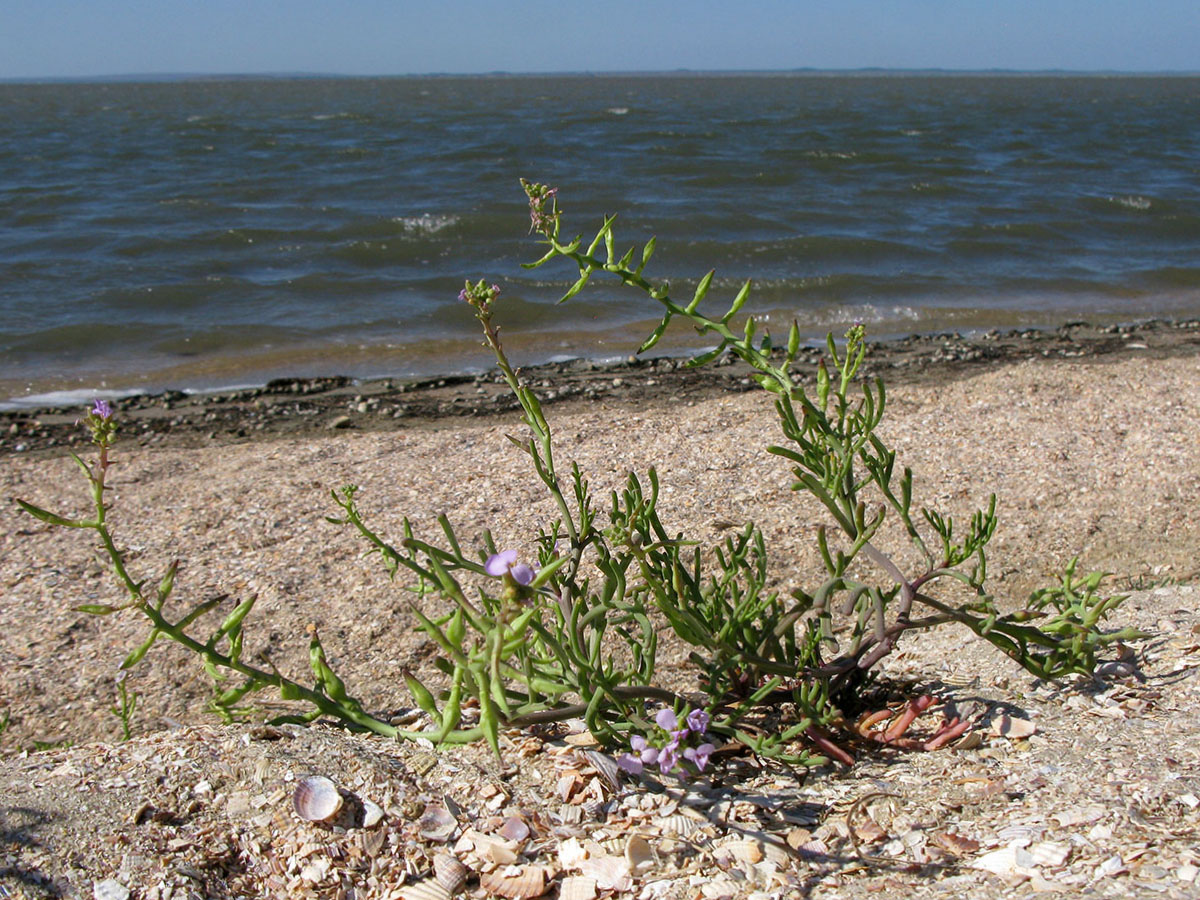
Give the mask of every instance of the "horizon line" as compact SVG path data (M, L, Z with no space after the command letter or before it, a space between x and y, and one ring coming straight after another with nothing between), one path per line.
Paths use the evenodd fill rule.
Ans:
M520 71L386 73L367 74L357 73L292 71L234 72L151 72L111 73L92 75L0 76L0 84L149 82L336 79L350 80L428 78L548 78L712 76L859 76L884 75L937 76L1147 77L1200 77L1200 69L1067 69L1063 68L1021 69L1000 67L972 69L934 67L898 68L868 66L853 68L800 67L785 69L688 69Z

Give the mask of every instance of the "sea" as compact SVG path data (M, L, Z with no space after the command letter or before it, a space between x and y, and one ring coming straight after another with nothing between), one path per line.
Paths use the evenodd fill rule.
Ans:
M457 299L465 279L495 281L503 290L495 315L514 363L626 358L658 321L655 301L598 274L585 293L559 304L576 273L562 260L535 270L521 267L541 255L518 178L557 186L564 234L590 237L611 213L619 253L658 236L647 275L687 300L700 276L715 268L709 303L719 314L747 278L755 285L748 307L781 335L794 320L811 342L862 320L872 337L1053 327L1068 321L1111 323L1200 316L1200 77L800 72L796 73L344 78L215 78L0 84L0 404L8 408L143 391L219 389L303 376L397 377L481 371L489 365L471 309ZM654 352L683 355L706 346L694 331L681 325Z

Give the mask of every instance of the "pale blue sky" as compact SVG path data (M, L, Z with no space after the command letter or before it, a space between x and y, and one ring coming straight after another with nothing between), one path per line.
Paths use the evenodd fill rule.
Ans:
M447 0L438 4L395 0L181 0L0 0L0 78L86 77L138 73L301 73L374 74L579 71L719 70L821 68L1069 69L1073 70L1200 71L1200 0L761 0L600 0L584 3L567 0Z

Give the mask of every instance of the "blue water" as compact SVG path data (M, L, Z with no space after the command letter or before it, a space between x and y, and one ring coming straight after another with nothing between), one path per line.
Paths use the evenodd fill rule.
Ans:
M0 401L70 389L198 388L259 382L278 375L398 375L485 367L471 312L456 300L464 278L487 277L503 285L505 336L516 360L627 355L654 322L651 303L608 282L566 306L554 303L573 279L567 267L523 271L518 263L537 258L517 177L558 184L568 232L594 230L605 212L619 212L618 242L623 248L657 233L659 249L650 271L683 293L707 268L718 268L712 297L726 301L747 276L757 283L754 305L778 324L795 318L809 337L863 319L875 335L1200 315L1200 79L1186 77L807 75L331 79L0 85ZM663 346L678 352L695 345L695 335L684 328Z

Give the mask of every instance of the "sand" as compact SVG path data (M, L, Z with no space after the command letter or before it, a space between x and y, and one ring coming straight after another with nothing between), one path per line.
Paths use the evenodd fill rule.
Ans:
M401 716L410 705L399 675L406 666L433 680L432 647L414 632L399 591L354 535L323 518L336 512L328 492L346 483L358 483L364 513L383 534L397 535L406 516L420 535L436 537L436 515L449 514L463 544L476 544L484 528L525 555L554 512L506 435L521 430L515 414L377 416L378 428L364 421L393 395L342 385L344 410L324 409L320 426L254 435L254 419L240 419L244 437L217 427L129 427L112 480L112 523L138 577L157 578L172 559L180 559L179 606L214 595L259 596L247 652L267 651L284 672L304 672L305 626L315 622L339 671L370 710ZM1112 352L1071 357L1031 352L1020 358L923 366L892 381L883 433L917 474L917 500L964 518L996 492L1001 522L988 559L994 593L1015 603L1076 555L1082 568L1108 571L1114 590L1144 590L1143 616L1186 634L1195 622L1194 595L1178 593L1200 570L1200 363L1192 330L1165 350L1144 337L1115 337ZM86 536L47 526L26 516L9 500L1 510L0 705L9 718L0 742L9 786L42 757L41 772L93 772L47 794L6 801L8 874L32 891L57 880L69 896L90 896L90 878L118 874L140 891L171 881L164 873L189 845L150 844L135 808L146 799L145 768L177 746L226 760L252 748L247 725L216 729L204 707L210 685L199 664L170 647L156 647L128 679L140 698L132 726L138 740L116 749L121 724L111 712L117 666L146 630L133 614L98 619L72 610L80 603L114 603L121 597ZM762 449L779 438L768 396L740 384L672 382L674 365L590 373L595 395L582 388L548 408L562 466L578 461L601 499L633 472L657 465L663 484L660 513L667 524L711 545L752 517L767 535L779 589L817 582L819 566L813 540L823 510L792 491L784 463ZM56 439L0 456L3 494L72 515L86 512L85 484L62 447L69 424L23 418L17 432L44 429ZM968 684L977 655L935 644L903 656L897 672L907 678ZM182 822L220 830L230 795L258 790L234 758L224 783ZM84 808L106 770L103 760L119 757L130 788L97 803L118 841L106 844ZM312 771L337 753L335 734L287 772ZM1191 863L1177 854L1156 861L1173 892L1189 883L1174 871ZM680 685L689 679L681 654L664 652L663 678ZM1006 675L992 702L1020 703L1019 675ZM144 402L130 405L131 422L160 421ZM1193 691L1176 698L1192 722L1200 699ZM938 783L923 758L914 770L936 796ZM79 844L78 860L53 861L64 841ZM491 399L495 387L482 378L462 390ZM648 397L621 392L629 381L660 389ZM62 741L77 745L41 756L26 751ZM253 408L258 396L206 405ZM1130 743L1127 764L1136 780L1138 748ZM540 801L528 782L520 795L527 806ZM972 869L975 889L998 883ZM934 890L918 868L903 876ZM289 783L281 768L272 771L273 789ZM157 768L160 786L183 774ZM289 891L318 887L284 878ZM256 840L271 847L269 822ZM383 746L362 754L409 753ZM1172 661L1194 652L1180 644ZM16 806L31 813L16 824Z

